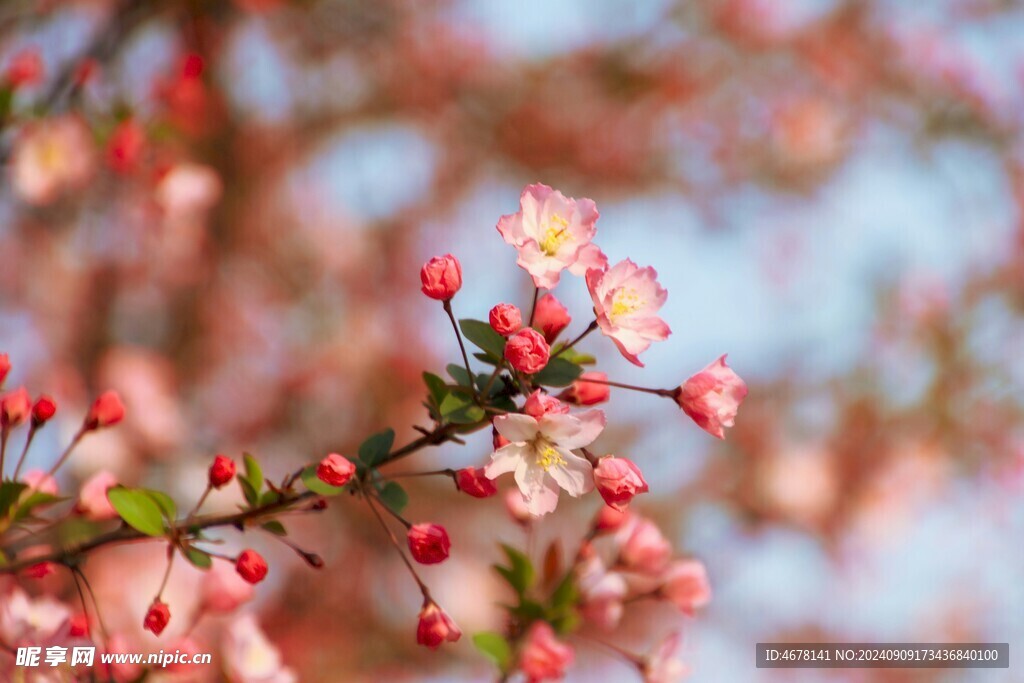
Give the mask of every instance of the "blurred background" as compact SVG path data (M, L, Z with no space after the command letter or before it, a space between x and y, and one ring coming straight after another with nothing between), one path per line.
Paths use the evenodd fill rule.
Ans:
M684 623L684 653L696 681L1016 681L1013 671L759 671L753 667L756 641L995 641L1024 646L1024 361L1024 5L1014 0L562 0L506 2L495 0L8 0L0 5L0 62L7 84L0 102L0 347L15 364L7 385L52 392L60 405L58 429L41 432L32 465L51 464L97 390L117 388L129 407L125 425L85 441L61 480L66 491L102 467L126 482L168 488L183 505L199 497L211 454L252 451L274 477L332 451L350 453L367 434L390 425L407 441L425 418L420 371L439 371L459 353L440 309L419 293L418 269L429 256L450 251L462 260L467 285L455 302L457 316L481 318L500 300L527 306L533 289L493 227L500 215L517 211L521 186L539 181L598 203L598 242L613 261L626 257L656 267L670 296L662 312L675 334L645 354L646 369L633 368L597 335L583 342L615 380L671 388L724 352L751 390L725 443L710 439L669 402L614 390L600 449L633 458L653 485L635 507L660 521L678 549L706 562L716 595L709 609ZM245 539L272 557L272 574L251 610L301 681L479 681L492 673L467 640L434 654L414 645L418 593L361 505L340 499L323 517L287 520L294 538L327 559L327 569L314 573L281 545ZM448 525L454 547L451 561L423 572L438 599L468 633L500 626L495 540L525 542L499 501L458 496L448 481L415 480L406 517ZM105 551L89 564L106 618L150 648L138 625L164 567L159 547ZM599 504L593 497L564 503L537 531L536 549L557 536L572 548ZM409 459L409 469L483 464L491 448L487 434ZM639 650L679 624L679 617L653 607L625 621L615 642ZM581 641L569 682L629 680L629 668ZM591 318L585 285L568 277L557 291L581 330ZM193 600L198 573L178 565L166 598L173 608ZM208 509L233 509L234 488L212 495ZM216 640L216 619L194 634Z

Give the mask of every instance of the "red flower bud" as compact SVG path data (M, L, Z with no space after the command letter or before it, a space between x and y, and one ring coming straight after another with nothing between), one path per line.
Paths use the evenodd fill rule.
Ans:
M0 387L2 385L11 368L11 363L10 363L8 354L2 353L0 356Z
M107 391L100 395L95 401L86 417L84 425L85 430L92 430L116 424L124 418L125 410L118 394L114 391Z
M34 85L42 80L44 72L44 66L38 50L29 48L21 51L14 55L9 64L5 74L7 83L13 88L17 88L23 85Z
M522 330L511 336L506 344L504 356L516 370L528 374L533 374L543 369L547 364L550 357L550 349L544 338L535 330L528 328Z
M610 396L610 386L601 382L607 382L607 373L599 372L584 372L564 391L559 396L560 400L580 406L587 406L594 405L608 401ZM599 382L592 382L586 380L599 380Z
M611 532L621 528L630 516L628 512L618 510L607 505L604 505L595 518L594 525L595 530L599 532Z
M571 323L571 319L565 306L549 293L541 297L538 301L534 312L533 327L541 331L549 344L553 343L560 333Z
M40 579L56 572L55 564L51 562L41 562L31 566L24 571L24 575L29 578Z
M234 477L236 473L236 464L230 458L219 454L215 456L214 461L209 470L209 484L212 488L219 489L228 484Z
M348 459L336 453L330 454L319 463L317 470L317 478L329 485L338 487L343 486L352 478L356 471L355 465Z
M46 395L41 395L36 401L32 409L32 425L37 428L42 426L54 416L57 408L55 401L50 397Z
M145 131L139 123L133 119L129 118L121 122L114 130L108 142L107 149L107 159L110 166L116 173L127 173L133 171L137 166L142 156L146 141Z
M168 605L162 602L158 599L154 599L145 616L143 625L145 630L151 631L154 635L159 636L164 630L169 622L171 616Z
M461 265L456 257L450 254L432 258L421 269L422 292L430 298L443 301L451 299L459 290L462 285L462 274Z
M422 564L435 564L444 561L449 555L450 541L446 530L441 525L421 523L412 525L407 534L408 543L413 559Z
M567 414L570 410L569 406L563 403L558 399L543 393L539 388L527 397L523 407L523 412L528 415L537 419L549 414Z
M455 642L460 639L462 632L451 618L433 601L427 601L420 612L417 630L417 643L435 650L445 641Z
M30 415L32 406L31 399L27 391L23 386L3 396L0 400L0 426L7 428L18 426L24 422Z
M457 471L456 476L456 482L459 490L471 496L478 498L487 498L497 493L497 490L492 480L486 477L483 470L472 467L467 467Z
M593 471L595 486L608 506L621 511L626 509L634 496L648 491L648 487L638 467L628 459L612 457L603 457Z
M245 549L238 557L236 563L236 570L240 576L248 582L254 584L258 583L264 579L268 572L268 566L263 557L256 552L250 549Z
M502 303L495 306L490 310L489 317L490 326L499 334L503 336L507 336L512 334L519 330L522 326L522 316L519 308L514 305L505 303Z
M85 637L89 635L89 623L87 615L81 613L73 615L69 622L69 635L73 637Z

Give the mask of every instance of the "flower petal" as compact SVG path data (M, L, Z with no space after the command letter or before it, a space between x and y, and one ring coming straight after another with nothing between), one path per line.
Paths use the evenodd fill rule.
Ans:
M564 460L564 464L554 465L547 471L557 484L573 497L577 497L592 490L594 485L593 478L593 469L590 463L585 459L559 447L557 450Z
M503 474L514 471L520 463L529 453L530 449L526 446L514 443L511 443L504 446L492 453L490 462L486 465L484 470L485 476L490 479L494 479Z
M512 442L516 442L523 443L532 439L536 436L539 430L537 421L531 416L520 414L506 414L495 418L493 422L494 427L498 432L502 436Z

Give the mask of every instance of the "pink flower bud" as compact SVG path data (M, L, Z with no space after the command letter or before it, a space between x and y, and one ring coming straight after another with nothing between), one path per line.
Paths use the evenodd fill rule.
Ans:
M107 147L107 159L110 166L116 173L129 173L136 168L142 156L146 141L145 131L139 123L133 119L128 118L117 125L110 137Z
M733 426L738 409L748 392L745 382L725 363L726 356L724 355L691 377L676 390L674 397L679 406L700 427L710 434L720 439L724 439L724 428Z
M261 582L266 576L268 572L268 565L262 556L255 551L250 549L246 549L240 553L236 561L236 571L244 580L251 584L255 584Z
M41 395L36 401L32 408L32 425L36 428L40 427L50 420L55 414L57 406L54 400L50 397L46 395Z
M209 470L209 484L212 488L219 489L228 484L234 477L236 473L236 464L230 458L219 454L215 456L214 461Z
M547 293L538 300L534 315L532 326L542 332L548 344L553 343L560 333L571 323L571 319L565 306L551 294Z
M450 254L431 258L423 267L421 271L422 292L429 297L438 300L449 300L458 292L462 285L462 273L461 266L457 258Z
M530 683L552 680L560 680L564 678L566 670L574 661L574 653L571 647L557 639L552 628L547 622L537 621L530 628L520 654L519 667L526 676Z
M352 478L356 471L356 467L350 460L336 453L330 454L319 463L317 470L317 478L329 485L338 487L343 486Z
M593 471L595 486L608 506L621 511L626 509L634 496L648 491L648 487L638 467L628 459L612 457L603 457Z
M85 430L92 430L116 424L124 418L125 410L118 394L114 391L106 391L95 400L85 420L84 426Z
M11 364L7 353L2 353L0 356L0 387L2 385L11 368Z
M0 398L0 425L4 428L16 427L24 422L30 416L32 405L30 396L24 387L20 387Z
M451 618L433 601L428 600L424 605L419 615L419 620L417 630L417 643L432 649L437 649L444 641L455 642L460 639L462 632Z
M620 530L620 559L625 566L638 572L649 574L658 574L666 568L671 555L671 545L652 520L641 518L635 518Z
M52 495L57 495L59 491L57 481L42 470L29 470L22 475L22 480L31 490Z
M151 631L154 635L159 636L164 630L168 624L170 619L170 613L168 605L162 602L158 599L154 599L145 616L143 625L145 630Z
M596 517L594 523L595 530L599 532L612 532L618 530L629 518L629 514L624 510L621 511L604 504Z
M433 524L422 523L412 525L407 533L408 546L414 559L421 564L438 564L448 558L450 549L450 541L444 526Z
M478 498L487 498L497 493L497 490L492 480L486 477L483 470L472 467L468 467L456 471L456 482L459 490L471 496Z
M708 604L711 599L711 588L706 569L702 562L695 560L677 560L669 565L662 578L663 582L659 593L685 614L692 616L696 610Z
M565 402L581 406L587 406L594 405L608 401L610 396L610 386L601 382L607 381L607 373L591 371L582 373L567 389L560 394L559 398ZM591 382L586 380L599 380L599 382Z
M5 79L8 85L13 89L26 85L34 85L42 80L44 72L44 66L38 50L31 48L22 50L13 56L6 70Z
M83 483L75 510L85 518L96 521L114 519L120 516L110 503L107 494L110 489L118 484L116 477L108 471L99 471Z
M514 305L505 303L501 303L493 307L489 314L489 322L492 328L499 334L506 337L518 331L522 326L522 316L519 308Z
M523 412L528 415L538 419L548 414L567 414L569 411L569 406L563 403L558 399L543 393L540 389L536 389L526 400L523 407Z
M492 428L492 442L493 450L497 450L502 447L509 444L510 441L501 435L497 430Z
M229 562L215 558L209 570L203 574L202 582L200 590L202 608L214 613L223 614L232 612L242 605L250 601L254 594L254 589L252 584L242 578Z
M528 374L533 374L543 369L547 364L550 357L550 349L544 338L533 329L528 328L520 331L510 337L506 345L504 353L505 357L516 370Z

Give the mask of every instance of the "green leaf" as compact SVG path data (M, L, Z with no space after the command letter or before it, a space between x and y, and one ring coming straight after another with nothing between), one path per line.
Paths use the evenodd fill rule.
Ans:
M562 387L570 384L582 374L583 370L580 366L560 357L551 359L545 368L534 375L534 381L538 384L555 387Z
M28 517L35 508L51 504L65 500L64 498L40 491L34 491L19 504L13 516L13 521L20 521Z
M501 361L495 359L489 354L482 352L475 352L471 355L478 360L484 363L494 366L500 365Z
M239 476L240 477L236 477L240 487L246 500L250 506L256 506L259 501L259 493L255 490L250 482L247 478Z
M301 478L305 486L311 491L320 495L327 496L334 496L339 494L344 491L344 487L338 487L332 486L324 482L317 477L317 465L311 465L302 471Z
M552 356L556 355L560 358L567 360L578 365L592 365L596 363L596 359L593 355L581 353L574 348L562 351L564 344L560 343L551 349Z
M9 511L18 501L22 493L28 486L22 482L10 481L5 481L0 484L0 517L6 517Z
M509 567L495 566L496 570L503 576L513 589L521 596L533 585L535 578L535 572L530 560L525 554L506 544L501 545L509 561Z
M496 332L488 323L471 319L464 319L459 322L463 335L472 343L498 360L503 358L506 341L504 337Z
M189 562L198 568L206 570L212 567L212 559L209 554L195 547L187 547L185 550L185 557Z
M476 405L471 397L451 392L442 402L439 410L441 417L454 424L473 424L484 419L485 411L480 406Z
M282 523L276 520L272 520L263 524L262 528L272 534L283 537L287 536L287 532Z
M446 369L450 376L460 385L472 389L471 378L467 370L462 366L455 364L449 364Z
M434 405L438 407L448 392L448 388L444 380L440 377L434 374L425 371L422 376Z
M408 495L402 487L395 482L392 481L387 483L379 489L379 497L381 501L397 514L401 513L408 503Z
M163 492L150 489L138 489L152 497L159 507L167 522L175 522L177 511L176 506L173 500L170 496Z
M145 491L120 487L113 487L107 493L108 500L124 521L130 526L140 532L150 536L159 537L164 535L164 527L162 519L163 513L155 499Z
M505 638L499 634L494 632L481 632L474 635L472 639L474 646L485 656L495 663L498 668L505 671L509 664L511 659L511 649Z
M277 502L281 499L281 494L276 491L268 490L261 495L259 502L260 507L268 506Z
M359 460L368 467L373 467L384 459L390 452L395 440L395 432L390 428L373 435L368 438L360 445L358 450Z
M261 467L256 459L250 453L244 453L243 458L245 473L245 478L257 495L256 498L258 501L258 494L262 491L264 480Z
M562 610L573 605L578 598L578 594L572 574L570 572L553 592L550 601L551 606L555 610Z

